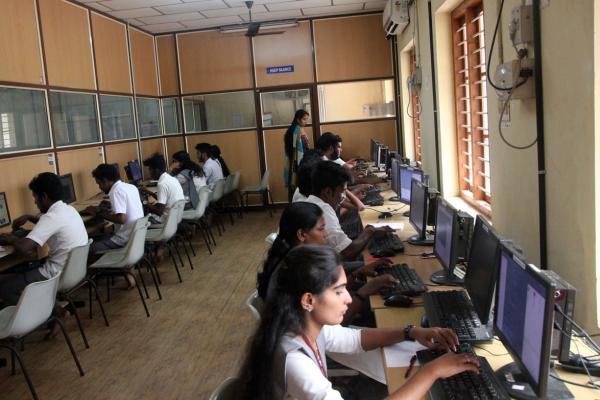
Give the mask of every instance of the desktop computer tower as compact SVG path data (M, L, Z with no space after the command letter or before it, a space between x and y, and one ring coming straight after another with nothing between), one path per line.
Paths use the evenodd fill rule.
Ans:
M556 356L559 362L568 364L570 356L570 336L563 333L571 333L572 327L572 323L559 312L555 308L554 317L554 325L560 327L560 329L553 328L552 340L551 355ZM555 306L558 306L569 318L573 319L575 300L576 288L567 282L553 271L547 270L542 270L541 273L552 282L555 287L554 298Z
M435 219L436 219L437 202L437 198L440 194L436 189L430 188L428 190L428 195L427 224L425 225L435 227L436 223Z
M473 217L469 214L463 211L457 211L458 228L457 235L458 237L456 242L457 244L456 254L459 261L464 261L468 260L469 255L470 243L474 225L474 221Z

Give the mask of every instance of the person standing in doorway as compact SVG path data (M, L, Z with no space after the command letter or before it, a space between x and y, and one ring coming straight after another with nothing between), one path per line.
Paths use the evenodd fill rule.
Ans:
M294 191L294 177L298 166L303 157L304 153L309 147L308 137L302 128L308 124L310 116L308 112L302 109L296 111L294 118L291 124L288 128L284 136L285 163L284 166L284 180L285 184L288 189L288 201L291 202Z

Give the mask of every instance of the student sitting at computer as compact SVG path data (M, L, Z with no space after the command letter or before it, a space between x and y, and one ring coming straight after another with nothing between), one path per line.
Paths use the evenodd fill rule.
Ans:
M350 170L355 167L356 161L353 159L345 161L341 158L342 146L342 138L338 135L336 135L330 132L324 132L317 141L316 146L321 153L324 160L329 160Z
M22 292L27 285L33 282L49 279L63 270L69 253L73 248L87 244L88 236L83 222L78 212L71 206L64 203L61 199L63 195L62 188L58 177L54 173L45 172L36 176L29 184L35 203L41 213L37 215L23 215L13 221L13 230L17 230L27 222L36 224L26 237L20 237L10 233L0 234L0 245L12 245L16 251L29 259L38 260L38 250L47 243L49 250L47 259L41 267L37 261L35 268L27 268L16 275L9 276L0 283L0 298L5 306L16 305Z
M203 169L204 173L206 177L208 186L212 191L217 181L224 178L223 172L221 167L217 161L212 158L212 146L208 143L198 143L196 147L197 156Z
M346 169L336 164L329 161L320 161L313 168L311 180L312 186L311 194L306 201L316 204L322 209L328 235L327 241L334 249L340 253L345 260L353 260L364 250L372 236L384 232L391 232L392 230L388 227L375 228L369 225L360 234L356 239L352 240L347 236L341 228L339 220L335 210L345 199L345 194L347 187L347 183L351 181L351 177Z
M199 195L198 193L201 187L206 186L206 179L202 167L192 161L189 154L185 151L177 151L172 157L171 173L178 180L182 187L186 203L185 209L194 209L197 205L199 201Z
M144 206L151 215L150 221L155 224L163 223L171 209L177 201L185 200L184 193L181 185L178 180L167 172L167 165L164 156L157 153L143 161L143 165L149 168L151 179L158 180L156 193L145 188L140 188L140 190L148 195L156 198L156 203Z
M137 219L144 217L144 212L138 189L136 186L121 181L119 172L114 166L107 164L100 164L92 171L92 175L100 189L102 191L109 196L110 203L108 208L102 205L97 207L91 206L85 210L91 214L102 218L114 224L114 229L112 234L107 234L95 237L90 249L90 254L93 255L100 251L102 251L124 247L129 240L133 226ZM129 277L129 284L133 286L134 282L133 277Z
M341 394L333 388L327 376L326 352L359 353L407 340L414 340L429 348L453 349L460 343L452 330L441 328L419 328L411 326L401 329L352 329L339 326L352 300L346 288L346 277L338 255L334 250L325 246L306 245L296 247L287 254L280 268L277 278L277 293L266 302L260 324L250 344L248 353L240 371L241 390L236 398L247 400L295 399L299 400L318 399L342 399ZM387 398L409 400L422 398L437 379L444 378L466 371L477 373L479 363L474 357L449 352L420 368L401 388Z
M216 145L212 145L211 148L211 155L213 160L217 161L222 170L223 175L224 177L228 177L230 175L230 171L225 161L221 155L221 151L219 147Z

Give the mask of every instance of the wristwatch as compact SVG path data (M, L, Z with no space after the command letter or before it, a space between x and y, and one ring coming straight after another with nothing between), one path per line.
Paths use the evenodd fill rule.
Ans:
M410 341L414 342L415 340L414 338L410 337L410 333L413 328L415 328L415 326L413 325L409 325L404 328L404 340L406 341Z

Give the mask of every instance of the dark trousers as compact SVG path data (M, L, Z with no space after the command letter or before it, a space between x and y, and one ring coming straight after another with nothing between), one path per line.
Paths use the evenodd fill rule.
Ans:
M14 274L8 275L0 281L0 299L3 307L9 306L13 306L17 304L22 293L26 286L34 282L46 280L47 278L41 274L38 268L35 268Z

